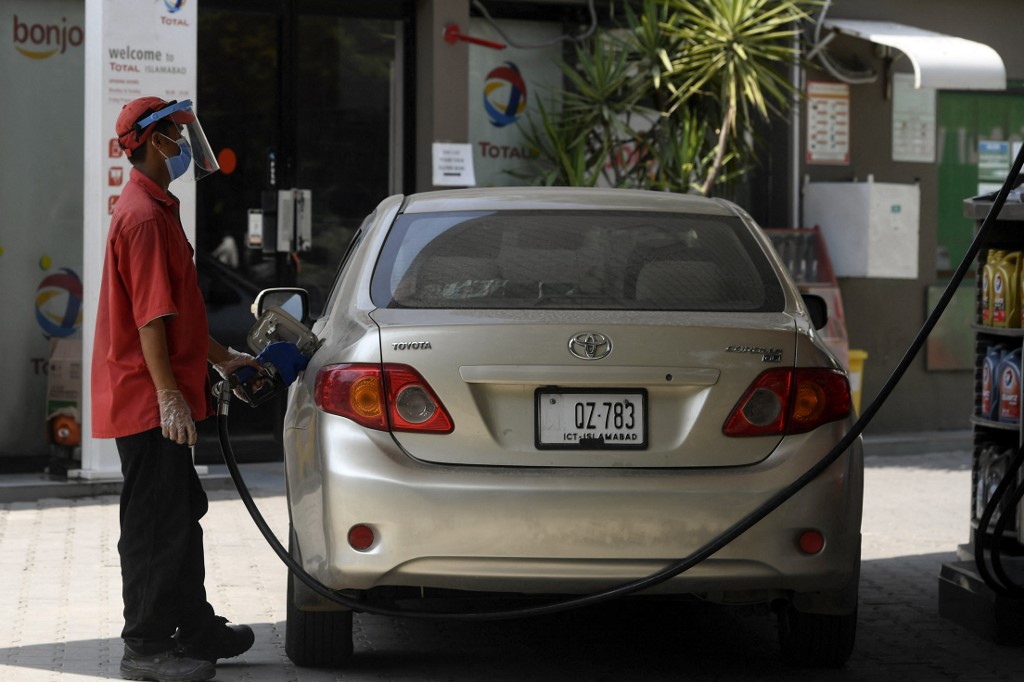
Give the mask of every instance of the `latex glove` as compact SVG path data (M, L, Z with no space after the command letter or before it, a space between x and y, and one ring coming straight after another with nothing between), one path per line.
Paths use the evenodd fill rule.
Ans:
M161 420L161 427L163 436L181 445L194 446L197 440L197 430L190 409L180 390L174 389L156 389Z
M251 355L247 353L237 351L231 347L227 347L228 358L219 363L213 364L214 368L222 378L227 379L235 372L245 366L250 366L258 371L260 368L259 362Z

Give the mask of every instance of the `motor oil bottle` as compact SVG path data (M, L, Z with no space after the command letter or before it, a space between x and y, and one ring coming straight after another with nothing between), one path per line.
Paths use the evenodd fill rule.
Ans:
M999 378L999 366L1005 354L1006 348L1001 344L994 344L987 349L982 368L982 383L981 418L991 420L998 420L999 392L1000 383Z
M1021 252L1010 252L1005 254L995 269L992 291L992 327L1020 327L1020 268Z
M1015 454L1013 449L1006 449L1002 450L994 444L990 444L982 449L978 456L977 467L977 480L975 490L975 518L979 519L983 516L988 504L1005 475L1010 462ZM994 511L992 518L993 522L997 521L1003 509L1007 507L1008 499L1004 497L1003 502Z
M1006 354L999 364L998 373L999 379L998 422L1019 423L1021 414L1021 362L1022 352L1019 348Z
M993 298L992 291L995 269L1004 255L1006 251L991 249L988 253L982 272L982 279L981 294L982 298L981 307L981 323L988 326L992 326L992 310Z

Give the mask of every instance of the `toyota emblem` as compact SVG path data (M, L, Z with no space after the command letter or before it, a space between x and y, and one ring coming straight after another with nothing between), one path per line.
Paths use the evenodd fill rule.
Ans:
M568 343L568 350L574 356L583 360L599 360L608 356L612 350L612 344L611 339L603 334L594 332L582 332L571 337Z

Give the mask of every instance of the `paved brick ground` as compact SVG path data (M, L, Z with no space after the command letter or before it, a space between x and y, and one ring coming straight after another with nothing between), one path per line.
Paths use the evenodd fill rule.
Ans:
M953 559L955 547L968 538L969 453L869 457L866 479L861 615L856 654L841 671L793 671L778 662L772 616L759 610L690 605L651 608L623 605L537 620L473 625L411 621L357 616L356 659L346 672L296 669L283 654L285 570L262 541L233 490L211 491L211 510L205 520L208 554L208 588L213 605L231 619L252 624L258 637L255 647L243 657L219 667L217 680L318 682L330 680L775 680L1024 680L1024 649L995 645L937 616L937 579L940 563ZM0 682L68 681L118 678L120 614L116 497L108 496L1 503L0 513ZM274 465L246 465L269 523L283 537L287 524L280 478Z

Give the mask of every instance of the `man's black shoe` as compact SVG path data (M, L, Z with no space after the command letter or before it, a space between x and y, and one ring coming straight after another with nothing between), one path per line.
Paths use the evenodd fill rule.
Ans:
M246 625L229 625L227 619L218 616L212 625L197 635L186 639L179 638L179 642L185 655L191 658L215 663L219 659L233 658L249 650L253 644L255 637L252 629Z
M173 649L145 657L133 651L126 644L120 667L122 679L156 682L193 682L211 680L217 672L209 661L185 657L179 649Z

